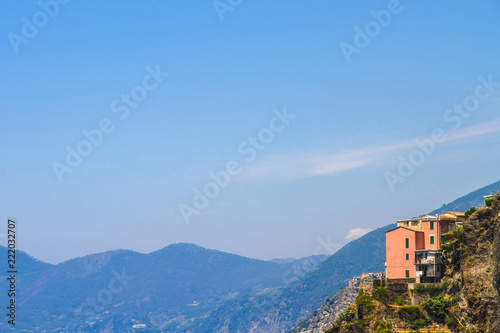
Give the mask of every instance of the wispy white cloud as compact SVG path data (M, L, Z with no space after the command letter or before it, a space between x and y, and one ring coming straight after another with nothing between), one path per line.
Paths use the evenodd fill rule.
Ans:
M448 141L452 141L473 138L484 135L493 133L500 132L500 118L492 121L487 122L461 129L451 132L448 136Z
M369 228L355 228L350 230L349 231L347 235L346 234L345 240L350 241L359 238L364 235L373 230Z
M388 153L401 152L407 150L417 148L415 141L425 139L420 137L418 139L348 150L335 153L315 152L300 152L281 154L270 154L261 156L258 160L247 166L244 173L243 178L254 179L291 180L311 177L323 175L335 174L373 165L381 162ZM485 135L500 132L500 118L495 120L446 133L448 138L444 144L448 144L457 141L472 140Z

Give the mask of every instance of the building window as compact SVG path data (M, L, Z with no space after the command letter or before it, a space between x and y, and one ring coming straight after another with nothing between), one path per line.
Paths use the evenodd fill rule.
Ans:
M409 278L410 276L410 271L409 270L405 270L405 274L406 278Z
M409 242L410 244L410 239L409 238L405 238L405 248L409 249L410 247Z
M408 253L406 255L406 260L410 260L410 257Z
M434 236L432 236L434 235L430 236L430 244L434 244Z
M431 221L430 224L430 230L434 230L434 221Z
M438 264L437 268L437 272L440 272L440 266Z

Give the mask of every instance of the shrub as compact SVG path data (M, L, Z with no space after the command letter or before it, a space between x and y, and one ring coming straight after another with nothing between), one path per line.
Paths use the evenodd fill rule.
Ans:
M364 320L362 319L358 319L355 323L355 327L358 331L359 332L365 332L366 330L366 324Z
M422 304L423 308L424 307L428 314L441 320L444 320L446 316L448 307L452 304L450 300L443 297L443 295L439 295L439 296L432 298L428 299L424 302Z
M418 329L424 327L430 323L430 320L420 310L417 306L404 306L398 310L398 316L403 320L409 325L411 329Z
M485 206L487 207L491 207L492 205L495 200L495 198L486 198L485 201Z
M383 323L377 320L374 324L373 328L374 332L375 333L392 333L392 330L390 329L390 325L386 323L386 324Z
M404 304L404 303L400 296L397 296L396 301L395 299L395 304L398 305L403 306Z
M465 216L468 217L472 215L477 209L476 207L472 207L465 212Z
M368 295L360 295L356 297L355 304L359 306L363 307L370 310L371 309L373 308L373 298Z
M387 304L387 302L390 296L388 290L382 287L378 289L377 293L377 297L376 297L378 301L384 304Z
M456 242L456 240L454 241L448 242L444 243L446 242L441 243L439 250L439 251L443 252L447 252L452 250L453 249Z

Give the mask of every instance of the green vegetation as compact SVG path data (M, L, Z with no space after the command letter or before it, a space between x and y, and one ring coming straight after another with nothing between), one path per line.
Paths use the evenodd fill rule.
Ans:
M414 287L414 292L415 292L421 295L428 295L431 297L436 297L440 295L446 289L446 285L431 284L427 285L423 284L417 284L415 288Z
M477 208L476 207L472 207L470 208L465 212L465 216L468 217L472 215L473 213L477 211Z
M485 201L485 206L487 207L491 207L493 203L493 202L497 199L493 197L491 198L486 198Z
M377 333L392 333L391 326L393 326L389 323L383 323L378 320L374 323L373 328L374 332Z
M405 305L404 304L404 303L401 297L399 296L398 295L395 301L395 304L401 306Z
M422 305L429 315L442 321L444 321L447 315L447 310L451 305L451 300L447 299L441 294L433 298L427 299Z
M453 250L454 249L454 245L455 241L451 242L445 242L441 243L439 250L439 251L444 252L448 252Z
M386 305L388 301L390 296L388 290L382 287L380 288L379 288L377 292L377 296L376 298L377 300L385 305Z
M462 228L458 228L443 235L443 241L440 246L439 250L443 252L446 251L451 251L455 250L458 244L457 241L463 236L464 232L463 226Z
M373 308L374 306L372 297L368 295L360 295L356 297L355 304L368 310L374 309Z
M398 316L412 329L419 329L424 327L430 324L430 321L424 313L420 310L418 306L406 306L406 305L398 310Z

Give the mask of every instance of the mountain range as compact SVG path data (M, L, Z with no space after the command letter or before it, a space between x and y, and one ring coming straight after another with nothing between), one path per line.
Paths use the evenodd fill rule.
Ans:
M348 280L364 272L383 271L385 256L385 232L395 226L391 224L373 231L351 242L329 257L314 256L296 260L283 260L263 261L207 249L191 244L174 244L148 254L125 250L119 250L85 256L54 265L44 263L21 251L17 251L18 271L18 328L30 332L43 331L122 332L285 332L322 305L325 300L347 285ZM468 194L432 212L437 213L449 210L463 210L483 204L483 196L500 189L500 181ZM0 250L0 259L6 262L7 249L3 246ZM1 276L0 287L4 291L7 286L6 276ZM0 324L0 331L7 331L11 328L3 320Z
M18 306L21 311L17 328L29 330L91 330L100 331L112 327L112 331L127 331L135 325L143 324L156 329L174 332L188 328L194 319L205 318L210 311L231 299L251 293L256 289L279 287L296 277L296 271L305 269L305 274L326 258L322 256L314 256L281 264L243 257L214 250L209 250L193 244L174 244L157 251L147 254L123 250L113 251L85 256L54 265L41 262L21 251L17 251L18 274ZM7 248L0 247L1 258L6 261ZM0 287L5 289L7 285L6 276L2 276ZM0 326L1 331L9 327L3 322Z

